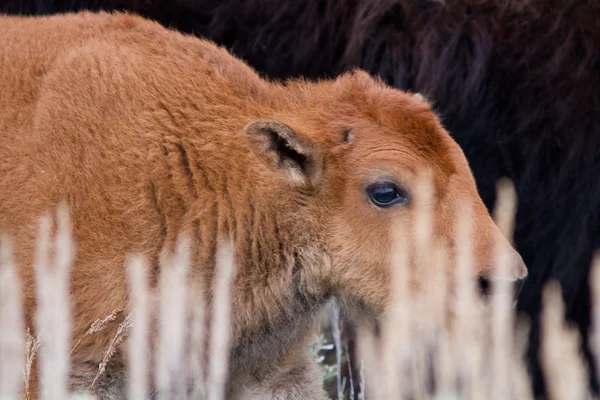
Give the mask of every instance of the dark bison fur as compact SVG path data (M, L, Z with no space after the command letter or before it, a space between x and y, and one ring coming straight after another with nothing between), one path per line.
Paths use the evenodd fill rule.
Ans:
M515 182L519 200L515 242L531 272L519 300L519 309L533 318L532 345L529 353L537 393L543 393L543 381L537 361L541 285L551 278L557 278L562 286L569 319L576 322L582 334L586 356L591 361L586 339L590 324L589 266L594 251L600 244L600 2L593 0L249 0L5 0L0 3L0 13L47 14L75 10L128 10L156 20L167 26L206 37L226 46L266 76L276 79L300 75L315 79L334 75L357 65L399 88L419 92L432 101L447 127L464 150L474 172L480 194L489 208L494 207L496 179L507 176ZM592 387L597 390L594 368L591 364Z

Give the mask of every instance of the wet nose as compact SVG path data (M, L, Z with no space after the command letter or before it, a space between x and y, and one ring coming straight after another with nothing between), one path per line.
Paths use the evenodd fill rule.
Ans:
M512 290L513 300L516 301L524 285L528 272L525 264L521 257L518 253L514 252L511 258L511 267L509 270L509 276L504 278L495 277L492 272L490 276L490 270L478 277L478 287L481 295L486 298L490 297L492 294L494 282L498 279L503 279L505 283L510 283Z

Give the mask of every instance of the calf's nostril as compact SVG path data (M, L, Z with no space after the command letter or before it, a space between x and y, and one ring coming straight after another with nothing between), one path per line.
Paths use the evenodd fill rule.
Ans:
M481 295L486 296L490 296L491 294L491 283L488 277L484 276L479 276L478 279L478 287Z

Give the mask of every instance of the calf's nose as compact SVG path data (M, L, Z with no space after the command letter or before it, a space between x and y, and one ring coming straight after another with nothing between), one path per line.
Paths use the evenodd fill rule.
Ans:
M511 269L509 269L509 276L503 279L505 282L509 281L512 287L513 300L516 301L524 285L527 275L527 269L525 264L520 255L515 252L512 258ZM479 291L482 296L487 297L492 295L494 281L501 279L501 278L490 276L488 271L488 273L481 275L477 278L477 282Z

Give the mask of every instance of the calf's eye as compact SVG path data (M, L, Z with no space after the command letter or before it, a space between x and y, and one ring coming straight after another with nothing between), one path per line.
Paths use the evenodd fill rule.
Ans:
M369 186L367 192L372 203L379 207L386 208L384 207L389 207L395 204L406 204L409 200L409 195L406 190L391 182L387 182L378 182Z

